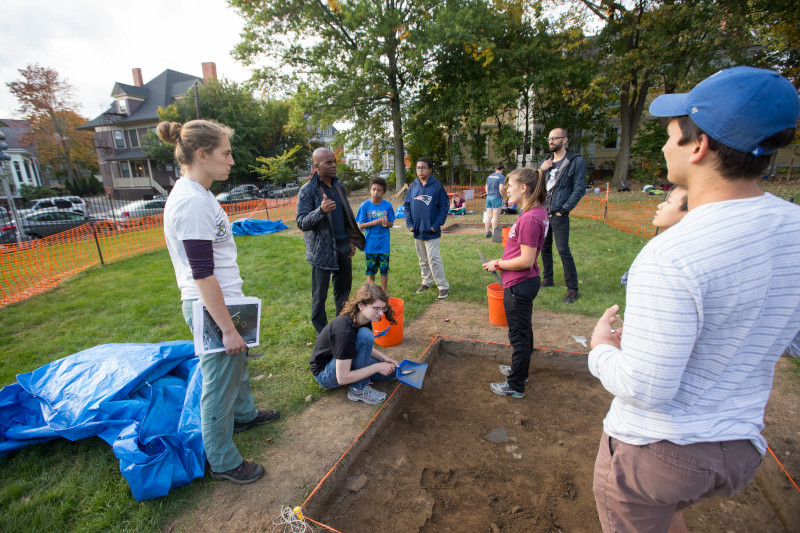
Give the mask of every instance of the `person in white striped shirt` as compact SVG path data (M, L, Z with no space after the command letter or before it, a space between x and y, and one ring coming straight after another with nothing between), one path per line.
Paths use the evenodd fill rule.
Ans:
M758 182L775 150L790 143L800 116L800 97L791 82L774 72L746 67L722 70L687 93L662 95L649 106L652 114L666 119L669 137L663 149L670 182L687 188L689 213L670 230L650 240L633 263L628 280L624 329L615 327L618 305L608 309L595 327L588 362L590 370L615 397L607 414L595 468L593 488L601 524L605 532L645 532L688 531L681 511L703 498L734 494L753 480L767 446L762 436L764 409L771 390L775 362L785 352L798 353L800 340L800 207L761 191Z

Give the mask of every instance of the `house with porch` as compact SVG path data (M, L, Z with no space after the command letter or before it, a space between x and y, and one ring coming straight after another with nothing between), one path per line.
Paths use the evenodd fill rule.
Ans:
M179 168L173 165L165 165L148 158L142 150L142 142L146 131L155 129L159 121L157 112L160 107L167 107L178 99L187 97L192 88L216 77L216 65L212 62L202 63L203 78L168 69L144 84L141 68L132 68L133 84L118 82L114 84L111 94L113 101L108 110L79 128L93 131L98 161L104 187L109 194L131 197L152 194L167 194L179 177Z

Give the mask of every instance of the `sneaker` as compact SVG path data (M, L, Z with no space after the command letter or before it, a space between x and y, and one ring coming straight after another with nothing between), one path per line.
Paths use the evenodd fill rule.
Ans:
M577 291L569 290L566 295L563 301L563 303L570 303L568 304L574 303L578 299L578 295Z
M370 405L378 404L382 402L386 399L386 394L376 390L368 385L367 385L362 389L356 389L350 388L347 397L352 401L356 402L361 401Z
M499 383L491 383L490 388L494 393L503 396L510 396L519 399L524 398L525 393L516 391L509 386L507 382L503 382Z
M236 433L245 431L255 426L264 425L271 423L279 418L280 414L277 410L271 409L269 410L259 411L256 417L249 422L243 423L239 423L235 422L233 431Z
M509 377L511 374L511 366L507 365L499 365L499 370L504 376ZM525 378L525 383L529 383L529 378Z
M426 285L422 284L421 284L416 291L418 294L423 292L429 289L430 287Z
M545 280L542 280L540 287L544 288L545 287L553 287L554 285L553 281L548 279L543 279Z
M490 238L492 237L492 233L490 232L486 232L485 234L485 238Z
M250 484L261 478L264 473L264 467L260 464L249 462L245 460L237 467L221 473L211 472L211 477L215 479L220 479L229 481L235 484L242 485Z
M438 295L438 299L444 299L448 297L449 293L449 289L443 289L439 291Z

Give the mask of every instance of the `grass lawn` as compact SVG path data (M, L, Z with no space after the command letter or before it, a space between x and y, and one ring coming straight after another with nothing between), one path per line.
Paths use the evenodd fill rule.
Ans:
M14 382L17 374L31 371L48 362L105 342L157 342L190 338L181 314L179 296L167 251L160 250L85 271L45 293L0 310L0 387ZM208 494L212 483L201 479L160 499L139 503L133 499L110 447L97 438L76 442L60 440L27 448L0 460L0 531L48 531L81 530L150 531L159 529L189 505L193 505ZM310 322L310 266L306 263L303 239L293 230L268 236L236 238L245 295L263 298L262 345L256 350L268 354L251 362L251 376L266 376L251 383L256 403L281 409L284 420L305 407L305 396L325 394L307 370L315 334ZM598 316L612 303L624 304L624 292L619 280L646 240L611 229L601 222L573 218L570 241L580 277L580 299L573 305L564 304L563 270L555 253L556 288L540 291L533 308ZM486 287L494 278L480 270L479 247L489 259L501 257L502 247L478 234L446 234L441 243L446 274L451 285L450 298L457 301L486 302ZM420 279L412 236L402 227L393 230L390 282L391 295L404 300L406 325L436 300L436 290L414 295ZM263 451L263 437L244 433L234 438L244 457L258 457ZM354 260L354 289L363 281L364 255L358 252ZM285 421L269 426L269 436L280 440ZM479 213L456 220L479 223ZM329 296L329 318L333 313L333 302Z

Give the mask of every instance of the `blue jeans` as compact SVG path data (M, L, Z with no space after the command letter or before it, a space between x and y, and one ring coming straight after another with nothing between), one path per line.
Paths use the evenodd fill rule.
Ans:
M528 376L531 356L533 350L534 342L532 327L532 304L540 288L540 280L539 276L522 281L504 290L504 296L503 303L508 325L508 335L509 341L512 346L512 357L511 372L507 379L509 386L516 391L525 392L525 380Z
M243 459L232 439L234 422L251 422L258 414L250 390L250 379L247 367L247 350L237 354L228 354L224 351L199 355L199 365L201 370L203 381L200 405L201 433L207 458L212 471L219 473L235 468L241 464ZM181 306L186 323L192 328L192 304L194 300L185 300Z
M377 362L371 355L374 347L374 337L371 327L361 327L358 331L355 344L355 355L352 360L351 366L351 370L355 370L366 367ZM340 386L336 378L336 358L332 358L323 370L313 377L321 387L332 389ZM395 378L394 372L388 376L376 373L371 376L350 384L350 388L358 390L363 389L368 383L370 379L374 381L391 380Z

